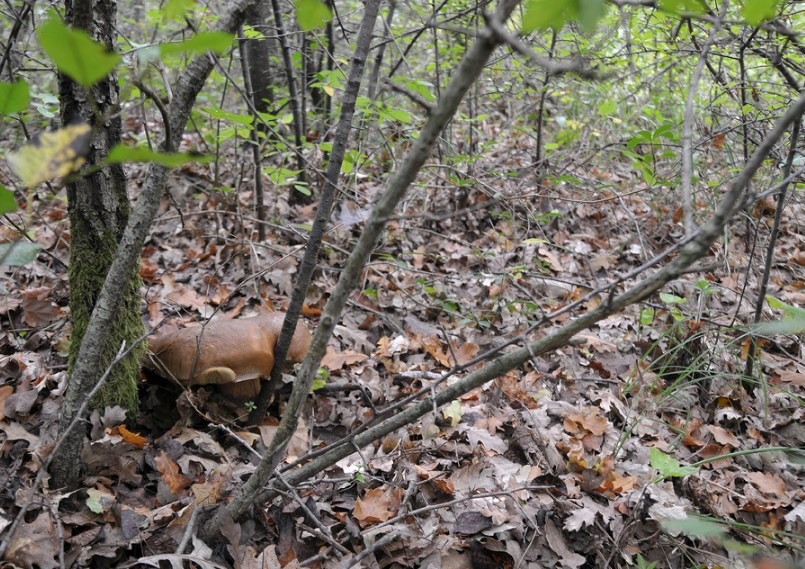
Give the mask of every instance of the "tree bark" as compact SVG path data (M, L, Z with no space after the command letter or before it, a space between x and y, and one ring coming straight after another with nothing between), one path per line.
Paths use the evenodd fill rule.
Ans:
M269 28L267 23L270 16L270 7L265 0L258 0L247 14L245 23L263 34L264 38L246 40L244 46L247 56L249 76L252 88L252 103L257 111L263 113L269 111L270 104L273 100L273 90L271 77L269 32Z
M69 356L69 370L73 369L95 304L129 218L130 206L126 190L126 177L121 164L114 164L67 184L68 209L71 229L70 261L68 275L72 329L72 340ZM121 126L117 75L113 72L107 78L93 86L89 92L62 73L59 79L62 123L66 125L78 122L88 122L94 129L88 160L91 165L101 163L112 147L121 141ZM130 345L145 332L140 313L140 278L136 267L126 275L122 284L122 301L116 318L108 334L99 340L101 355L99 369L104 369L114 358L123 342ZM65 5L67 23L86 32L98 42L112 49L116 32L116 2L109 0L93 2L86 0L66 0ZM143 348L133 351L113 370L108 380L93 402L98 409L108 405L119 405L135 413L137 409L137 380ZM67 392L63 409L69 413L82 403L75 390Z

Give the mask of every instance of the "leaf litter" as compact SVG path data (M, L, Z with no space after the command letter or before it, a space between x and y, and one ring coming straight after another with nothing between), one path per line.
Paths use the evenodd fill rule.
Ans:
M801 548L805 527L803 364L790 355L791 339L764 345L760 356L766 382L748 395L737 384L744 363L733 317L748 318L747 302L739 308L742 277L714 272L703 275L715 291L697 294L697 276L674 283L670 292L682 299L681 311L657 298L608 318L567 345L502 376L445 407L355 453L269 503L256 504L249 519L225 524L218 542L205 544L197 537L198 519L209 507L224 505L254 468L283 411L280 397L263 426L249 430L227 415L212 388L180 393L173 386L143 381L140 419L130 421L119 408L94 413L83 457L87 467L82 491L66 495L55 489L30 494L31 485L55 439L66 366L63 344L69 333L65 265L35 263L25 267L2 267L7 294L0 307L5 324L0 341L0 476L7 481L0 493L0 533L25 501L33 503L5 558L23 568L68 566L345 567L359 556L364 567L629 567L640 557L666 565L748 566L744 545L758 552ZM487 175L502 197L487 208L451 215L449 196L414 191L367 268L363 291L356 292L322 363L330 374L326 388L312 394L285 465L352 432L385 407L431 385L443 373L521 335L545 315L581 299L590 290L640 265L680 233L667 216L633 193L617 202L585 204L583 192L561 185L549 189L551 203L560 207L548 225L532 223L536 206L518 197L519 187L495 174L511 156L490 154ZM253 199L247 183L228 193L207 190L193 197L194 185L211 178L203 166L186 165L171 177L172 191L182 205L182 217L167 200L142 257L146 319L150 326L178 327L207 318L245 318L263 305L282 310L292 289L301 227L312 222L311 208L289 209L282 199L271 201L272 226L266 243L253 243L251 222L243 214ZM363 220L362 215L332 231L305 308L312 328ZM794 303L804 280L795 262L777 272L776 295ZM695 521L698 515L716 521L723 532L708 538L663 526L669 521ZM63 202L34 203L50 222L48 230L67 234ZM364 184L350 208L363 212L379 188ZM743 266L753 261L738 240L728 253L730 265ZM472 187L467 203L472 207L490 201L487 193ZM793 228L803 211L794 203L783 221ZM66 242L55 239L50 252L66 260ZM579 314L603 301L593 296L575 308ZM784 231L780 246L799 251ZM757 291L754 274L748 273L747 291Z

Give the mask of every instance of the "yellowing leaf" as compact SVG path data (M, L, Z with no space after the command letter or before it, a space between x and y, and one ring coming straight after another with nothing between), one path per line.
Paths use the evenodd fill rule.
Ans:
M454 400L451 404L444 408L442 412L445 419L450 421L452 427L456 427L460 423L461 419L461 411L460 404L458 400Z
M81 123L72 125L56 131L42 133L29 144L24 146L17 151L7 155L6 159L13 172L22 180L25 185L31 187L48 180L66 175L79 169L85 164L91 138L91 127L87 124Z
M86 503L88 508L94 513L99 514L109 509L115 503L115 496L107 489L102 487L97 489L93 488L87 490L87 496Z

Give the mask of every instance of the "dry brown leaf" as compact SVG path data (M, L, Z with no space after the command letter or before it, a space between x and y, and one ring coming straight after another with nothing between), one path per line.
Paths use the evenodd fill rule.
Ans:
M449 355L443 346L441 341L435 336L429 336L422 339L422 345L426 352L437 361L441 365L448 368L451 367Z
M609 421L605 418L600 416L600 409L589 407L579 413L575 413L567 415L564 420L564 427L567 433L584 436L588 432L594 435L599 436L604 434L609 426Z
M4 385L0 387L0 421L4 420L6 416L4 411L6 399L14 392L12 385Z
M289 442L286 452L286 462L292 462L307 452L310 448L309 439L309 429L306 421L300 419L296 429ZM279 425L264 425L258 427L264 445L268 447L272 442Z
M155 463L158 470L161 474L163 480L173 494L180 495L186 489L191 486L192 482L180 472L179 466L163 451L161 451L155 458Z
M348 350L341 352L336 352L331 346L327 346L327 351L321 362L321 366L331 371L339 370L345 366L349 366L366 360L369 357L364 354Z
M722 445L729 445L733 448L739 448L741 444L738 438L732 433L721 427L712 425L708 425L706 428L713 436L716 441L717 442Z
M41 513L30 523L23 521L15 533L4 559L25 569L54 569L59 567L58 557L60 545L59 540L53 537L57 535L55 525L46 511Z
M781 382L785 383L789 383L793 386L801 387L805 387L805 374L800 371L792 371L780 370L778 373Z
M360 523L363 527L388 520L395 514L399 504L399 497L394 490L388 487L382 487L367 490L362 498L356 498L353 515Z
M63 314L63 310L54 304L50 299L51 287L39 287L41 288L29 289L22 292L22 303L24 318L29 325L35 327L39 327L44 326L60 318Z
M759 472L749 472L746 476L754 486L758 488L762 492L779 498L785 494L786 486L784 480L778 475Z
M193 310L197 310L201 311L206 305L206 298L202 296L190 289L181 285L177 285L174 290L167 295L167 299L179 305Z

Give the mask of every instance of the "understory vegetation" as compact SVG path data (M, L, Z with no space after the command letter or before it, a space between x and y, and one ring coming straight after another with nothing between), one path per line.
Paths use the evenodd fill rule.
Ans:
M171 567L718 568L791 569L805 564L805 217L801 136L805 58L801 5L786 1L609 0L392 1L314 0L116 2L73 0L51 5L12 1L2 7L0 85L0 442L0 560L12 567ZM187 388L140 370L149 336L206 322L250 317L268 311L286 311L291 334L298 318L314 335L306 359L283 376L278 364L258 397L233 402L215 385ZM288 350L278 332L277 361Z

